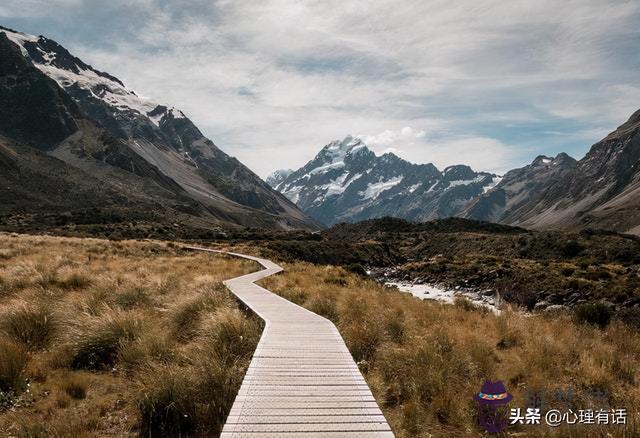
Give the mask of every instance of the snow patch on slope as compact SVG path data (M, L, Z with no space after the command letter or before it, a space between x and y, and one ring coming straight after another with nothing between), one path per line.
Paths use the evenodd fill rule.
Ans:
M484 186L483 187L483 193L486 193L492 189L501 182L503 178L500 176L498 176L497 175L492 178L491 182Z
M40 39L35 36L1 29L0 32L4 32L10 40L18 45L23 55L32 61L33 65L65 89L73 86L77 86L90 92L92 96L103 101L116 109L123 111L131 110L149 118L152 123L159 126L161 120L165 115L170 114L176 119L186 118L183 113L175 108L171 108L165 112L148 115L160 105L150 100L137 95L134 91L130 90L119 83L104 76L99 75L96 71L77 66L79 73L58 67L52 63L57 57L57 52L48 52L36 47L44 59L44 63L38 62L28 56L28 52L24 46L26 42L38 43Z
M403 176L398 176L391 179L387 181L381 181L377 183L369 183L367 187L364 191L359 192L363 199L375 199L383 192L392 188L398 184L403 180Z
M485 179L485 175L479 175L474 178L470 180L458 180L450 181L449 184L449 188L451 188L462 185L468 185L480 182Z

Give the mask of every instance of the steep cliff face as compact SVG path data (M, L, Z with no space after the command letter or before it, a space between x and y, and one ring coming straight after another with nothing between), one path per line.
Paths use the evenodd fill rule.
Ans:
M93 68L50 39L23 34L6 28L0 29L0 135L21 145L33 147L103 181L106 185L117 186L122 182L117 175L144 181L138 187L157 187L170 198L184 200L188 210L221 223L283 229L297 228L318 229L318 224L233 157L229 156L203 135L193 123L178 109L159 104L138 96L114 76Z

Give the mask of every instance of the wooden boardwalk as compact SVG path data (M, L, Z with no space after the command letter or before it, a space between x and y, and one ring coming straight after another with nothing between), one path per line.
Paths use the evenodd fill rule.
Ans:
M265 321L265 328L222 432L222 437L245 437L252 438L272 436L295 437L388 437L394 436L365 381L336 328L330 321L254 284L258 280L282 271L281 267L268 260L236 253L228 254L256 261L266 269L225 281L225 285L242 301Z

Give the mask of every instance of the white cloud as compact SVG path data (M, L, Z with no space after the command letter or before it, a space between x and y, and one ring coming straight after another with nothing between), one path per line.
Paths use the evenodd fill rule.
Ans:
M373 148L384 146L389 146L394 145L399 146L403 144L411 143L418 139L425 137L426 133L424 130L414 130L412 127L406 126L396 131L387 129L375 135L367 135L359 134L358 137L362 139L366 144Z
M418 0L374 2L327 0L321 2L292 0L175 1L143 0L132 2L128 15L137 17L130 27L121 26L129 4L122 0L107 3L115 8L95 17L96 3L88 0L9 0L0 7L0 15L22 17L51 15L51 20L67 19L59 41L88 62L115 75L142 94L179 107L217 144L263 176L276 168L296 168L315 155L321 146L348 133L363 133L364 140L379 153L392 147L404 158L441 165L464 161L479 169L500 169L523 164L552 142L561 148L567 131L602 132L623 122L638 107L637 73L640 63L636 55L640 37L640 3L609 0L585 0L578 2L481 0L463 3ZM550 133L533 144L510 139L516 129L546 131ZM103 35L93 32L92 23L114 20L118 33ZM95 44L95 40L109 38L109 45ZM584 137L586 143L598 140Z

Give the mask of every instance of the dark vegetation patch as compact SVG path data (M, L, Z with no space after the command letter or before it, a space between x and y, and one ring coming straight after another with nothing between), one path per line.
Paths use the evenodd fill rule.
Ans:
M39 229L60 234L102 236L117 240L127 238L149 238L197 242L205 244L246 245L259 248L263 256L282 261L306 261L317 264L339 265L365 276L368 270L381 277L496 291L507 301L532 309L540 310L549 305L574 305L604 300L612 304L615 312L625 308L640 308L640 241L639 237L599 230L585 230L578 232L554 231L533 231L511 226L454 218L418 223L392 218L373 219L353 224L339 224L321 232L263 230L256 228L206 228L187 222L173 223L159 222L150 217L134 217L98 209L90 209L81 213L62 213L47 220L40 218L37 223L50 223L49 228ZM3 227L15 231L15 227L5 222ZM68 287L75 287L72 280ZM4 224L0 218L0 230Z

